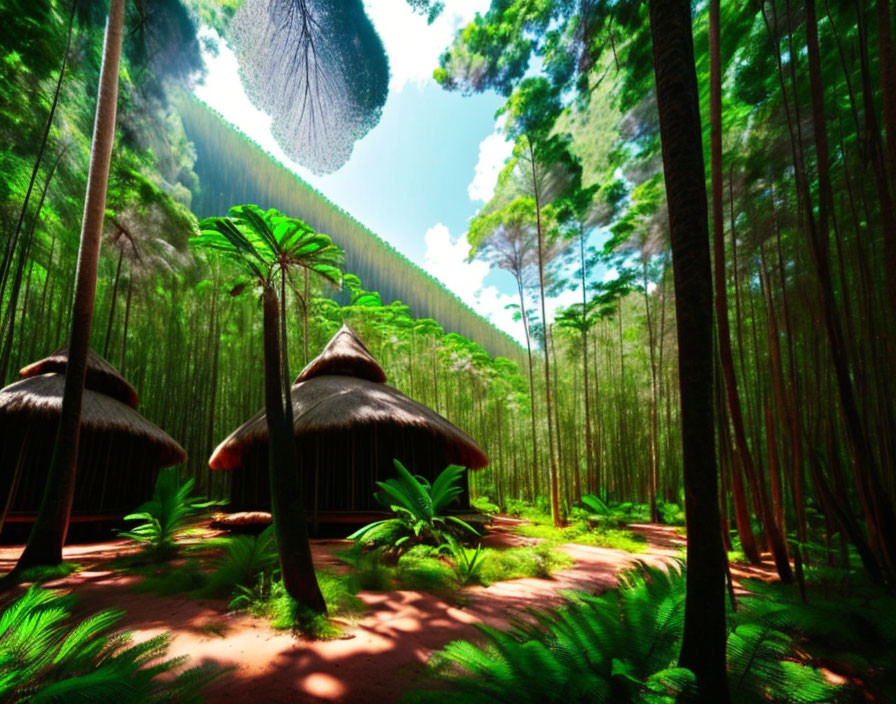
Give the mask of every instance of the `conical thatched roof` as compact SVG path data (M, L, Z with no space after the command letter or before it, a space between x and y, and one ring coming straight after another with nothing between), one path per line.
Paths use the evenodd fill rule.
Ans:
M360 339L347 325L343 323L342 327L333 337L318 357L311 361L295 379L294 384L319 376L332 375L359 378L383 384L387 378L385 372Z
M153 454L160 466L170 466L185 461L186 454L182 447L162 430L127 405L98 391L84 389L81 426L82 431L124 436ZM30 423L41 421L52 421L58 418L61 408L65 378L63 374L51 373L27 378L0 389L0 426L7 422Z
M473 468L485 467L489 459L472 438L437 413L385 384L385 373L360 340L346 325L336 334L318 358L312 361L298 377L291 390L295 436L300 437L324 431L344 430L366 426L376 426L386 431L423 433L443 447L446 462ZM239 427L217 447L209 462L213 469L230 470L241 465L246 451L253 446L267 442L268 434L266 416L263 410Z
M138 408L138 396L136 391L114 366L91 349L88 349L86 382L85 388L113 398L133 408ZM65 346L60 348L47 357L31 364L20 370L19 375L24 378L29 378L49 373L56 373L64 375L68 361L68 350Z

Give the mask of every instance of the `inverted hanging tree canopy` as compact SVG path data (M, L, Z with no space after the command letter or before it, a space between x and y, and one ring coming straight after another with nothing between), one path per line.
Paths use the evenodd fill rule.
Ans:
M308 365L297 378L291 390L294 418L294 432L298 438L317 433L375 426L386 432L406 432L423 433L444 448L445 461L475 469L488 465L488 458L472 438L437 413L385 384L385 373L355 333L344 324L320 355ZM267 442L268 435L266 415L261 411L238 428L217 447L209 461L211 469L228 470L241 466L246 452L251 448Z
M288 156L318 174L330 173L341 167L350 157L355 141L364 136L379 120L388 92L389 68L385 49L360 0L246 0L231 22L230 39L239 60L242 82L251 101L272 118L271 132Z
M134 409L138 406L138 394L128 381L122 376L115 367L90 348L87 357L87 372L85 388L110 397ZM55 373L64 375L68 360L68 348L64 346L58 349L49 356L27 366L20 370L19 375L24 378L30 378L49 373Z

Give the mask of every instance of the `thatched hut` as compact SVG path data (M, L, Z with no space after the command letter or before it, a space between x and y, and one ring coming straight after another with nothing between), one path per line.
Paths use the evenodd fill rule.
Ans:
M393 458L398 459L413 472L431 480L450 463L473 469L484 467L489 460L472 438L438 414L386 384L386 374L354 332L344 324L324 349L297 377L291 389L297 449L308 511L322 522L351 522L364 519L383 510L373 497L377 482L394 476ZM211 469L232 470L231 511L270 510L266 417L263 410L238 428L217 447L210 460ZM459 508L468 508L469 495L464 491Z
M183 448L164 432L137 412L138 394L109 362L90 349L83 402L78 467L72 518L74 522L118 519L150 498L159 469L183 462L187 458ZM0 390L0 513L7 509L6 523L33 521L41 501L61 409L68 349L62 348L48 357L20 370L23 379Z

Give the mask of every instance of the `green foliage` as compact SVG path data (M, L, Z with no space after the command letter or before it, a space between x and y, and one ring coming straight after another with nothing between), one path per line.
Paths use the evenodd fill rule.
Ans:
M269 619L273 628L280 630L292 630L300 632L308 638L324 640L338 637L342 631L325 616L312 612L294 600L286 591L281 582L277 581L268 586L260 587L254 589L240 588L241 594L231 602L231 608L244 609L257 616ZM330 618L351 616L363 610L363 603L356 597L357 585L350 577L331 573L326 571L320 571L315 574L325 600ZM264 578L259 575L259 586Z
M686 581L680 568L659 569L642 565L621 578L620 587L599 596L577 593L566 594L564 605L554 609L531 612L531 619L519 619L508 632L480 625L485 642L482 646L463 641L452 642L432 658L431 673L444 689L413 693L405 699L410 702L586 702L671 704L694 693L693 674L676 666L683 624ZM740 612L728 638L728 670L733 702L819 703L837 701L842 691L826 682L823 674L801 660L790 637L766 624L763 615L748 608Z
M272 526L268 526L262 533L253 536L243 535L220 538L211 542L211 546L222 549L222 554L213 561L211 574L208 579L205 591L208 595L225 596L230 595L238 587L251 587L261 574L269 583L278 564L278 554Z
M448 505L461 495L463 490L460 484L465 472L464 468L452 465L445 468L431 485L424 477L412 475L397 459L393 461L398 476L376 484L382 489L374 495L379 503L396 514L395 518L381 520L367 525L352 534L349 538L366 544L387 545L399 550L406 549L416 543L443 544L453 526L475 536L479 534L470 525L455 516L443 514Z
M219 502L205 501L191 496L195 483L194 479L188 479L184 484L179 484L177 471L174 467L160 471L152 498L143 504L133 513L124 517L127 521L144 521L133 529L120 533L122 537L128 538L143 544L147 553L155 559L165 560L172 557L178 552L177 539L185 530L191 518L201 511Z
M488 549L484 551L478 577L481 584L488 585L496 582L529 577L549 579L555 571L572 566L574 562L571 557L546 543L540 543L531 547L520 547L503 550Z
M398 588L402 589L428 592L444 596L453 593L457 586L455 568L445 560L425 553L410 551L399 558L395 571L396 581Z
M558 528L547 522L543 523L522 524L514 528L515 532L526 537L541 539L553 543L575 543L600 547L623 550L632 553L639 553L644 551L646 547L646 541L642 537L627 530L608 528L593 531L586 521L575 521L564 527Z
M481 544L477 544L474 549L468 549L452 538L449 542L455 575L460 586L481 582L481 574L484 563L485 554Z
M37 566L25 569L21 573L19 579L21 583L27 583L32 582L40 584L64 578L80 570L81 566L77 564L68 562L63 562L58 565L52 566Z
M124 612L106 609L74 624L70 620L71 599L55 592L33 587L5 609L0 617L0 699L13 702L80 702L115 701L140 703L161 702L199 702L201 689L225 671L206 665L172 674L186 663L186 658L164 659L170 638L164 634L133 645L130 633L113 631Z
M470 504L473 509L489 515L498 515L501 511L500 507L496 504L491 502L489 496L483 495L471 499Z
M449 692L423 693L410 697L408 701L507 702L674 702L674 694L690 685L689 673L673 668L683 619L684 581L675 570L668 574L658 569L645 567L628 578L625 587L596 597L581 593L567 595L564 605L554 610L533 612L534 622L520 621L507 633L484 625L478 626L486 642L484 648L462 641L451 643L433 658L434 674Z
M254 283L270 284L274 271L287 272L295 268L305 269L337 286L341 285L343 253L326 235L319 234L301 220L288 217L276 209L262 210L256 205L241 205L230 208L226 217L205 218L200 224L201 233L191 239L191 243L200 249L211 250L223 255Z
M207 583L207 575L202 569L198 561L190 559L179 565L177 561L155 566L151 566L129 571L144 575L142 579L134 585L134 590L143 593L153 593L167 596L189 594L199 594Z

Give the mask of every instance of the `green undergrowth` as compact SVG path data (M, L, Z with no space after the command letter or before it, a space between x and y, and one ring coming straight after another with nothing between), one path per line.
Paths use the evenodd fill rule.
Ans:
M491 502L490 497L483 495L471 499L470 504L472 508L485 514L494 515L501 513L501 508L496 504Z
M82 566L75 563L63 562L59 564L51 566L37 566L25 569L19 574L19 581L22 583L30 583L41 584L61 579L81 570Z
M609 528L600 530L592 530L587 523L577 521L561 528L542 523L536 523L520 525L513 530L525 537L540 539L553 543L575 543L613 549L618 549L633 553L643 553L647 546L644 538L626 530Z
M512 619L510 627L502 630L480 624L478 641L454 641L432 656L428 669L432 689L408 693L403 701L417 704L495 702L543 704L577 702L613 704L672 704L695 700L696 686L693 673L677 666L683 628L686 585L682 565L663 569L641 565L620 576L620 587L597 596L574 592L564 594L564 603L551 609L530 611L527 618ZM728 677L732 703L823 704L857 701L855 688L836 686L826 679L821 662L805 651L804 643L794 626L821 628L823 615L809 606L805 615L786 604L758 598L744 600L737 612L729 613L727 647ZM877 626L880 636L892 640L891 623ZM879 665L889 665L893 655L884 655Z
M285 590L281 582L274 582L267 592L247 590L230 602L232 607L269 620L272 627L278 630L291 630L299 632L306 637L317 640L329 640L341 637L344 630L330 619L346 620L358 615L364 608L363 602L356 596L357 587L352 578L327 571L316 572L318 582L328 610L328 616L311 612L293 599Z
M355 549L344 552L339 556L354 569L349 576L362 591L388 591L396 589L424 591L455 599L460 596L458 588L475 584L487 586L496 582L528 577L550 578L555 571L573 565L572 558L547 543L537 545L505 549L456 547L452 550L419 545L402 555L392 564L386 564L383 551L363 552ZM465 551L463 557L457 553L457 549Z

